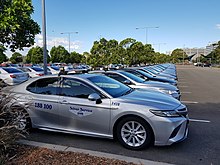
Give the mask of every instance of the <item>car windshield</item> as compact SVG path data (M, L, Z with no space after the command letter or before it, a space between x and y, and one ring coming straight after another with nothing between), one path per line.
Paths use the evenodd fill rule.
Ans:
M138 70L136 71L143 75L149 77L154 77L152 75L146 72L141 70Z
M141 83L143 83L145 80L131 73L126 72L122 71L124 72L119 72L122 74L128 77L136 82Z
M59 71L59 67L55 66L51 66L52 69Z
M156 76L158 74L154 72L148 68L143 68L145 72L146 72L152 75L152 76Z
M159 72L158 72L152 68L146 68L146 70L152 73L157 75Z
M15 68L12 68L8 67L6 68L1 68L4 69L6 72L11 73L22 73L22 71Z
M132 90L133 92L132 88L129 87L113 79L106 76L98 75L97 76L89 77L88 79L102 89L114 98L117 97L119 97L126 94L130 93Z
M32 67L32 69L38 72L41 71L39 72L44 71L42 68L36 67Z

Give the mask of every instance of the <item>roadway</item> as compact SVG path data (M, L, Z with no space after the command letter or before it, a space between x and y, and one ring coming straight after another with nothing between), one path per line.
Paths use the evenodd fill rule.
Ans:
M184 141L170 146L160 147L153 146L147 149L140 151L133 151L125 149L117 142L113 140L72 135L60 133L56 133L38 130L33 130L27 138L27 139L33 141L68 146L78 148L120 155L161 162L183 165L206 164L208 165L213 164L219 164L220 160L219 154L220 152L220 112L220 69L212 68L204 68L185 65L186 66L177 66L177 71L179 80L178 85L182 94L181 101L186 104L189 112L190 121L188 138Z

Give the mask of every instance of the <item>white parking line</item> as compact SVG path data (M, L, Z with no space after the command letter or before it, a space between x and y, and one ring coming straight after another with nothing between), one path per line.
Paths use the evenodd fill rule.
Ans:
M181 101L182 103L191 104L198 104L198 102L192 101Z
M194 122L199 122L206 123L210 123L212 121L204 120L193 119L189 119L189 121Z
M189 94L193 92L191 92L181 92L181 94Z
M179 88L183 87L181 88L187 88L189 86L178 86Z
M178 82L178 83L183 84L189 83L187 82L180 82L182 81Z

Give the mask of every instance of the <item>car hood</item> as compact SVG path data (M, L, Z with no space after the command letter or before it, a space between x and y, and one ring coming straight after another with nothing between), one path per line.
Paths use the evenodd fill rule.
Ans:
M178 89L176 86L166 83L154 81L146 81L142 83L139 83L136 85L140 86L140 89L142 85L143 87L144 89L144 86L150 87L154 87L166 90L177 91Z
M172 97L163 93L151 90L139 90L135 89L134 91L126 95L120 97L122 103L123 102L134 104L143 105L147 106L151 108L162 110L173 110L180 106L181 104L181 102L176 99L175 99Z

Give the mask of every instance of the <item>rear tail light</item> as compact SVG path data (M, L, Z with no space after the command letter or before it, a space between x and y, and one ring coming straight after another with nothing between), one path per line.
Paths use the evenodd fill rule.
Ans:
M10 75L11 78L16 78L16 75Z
M45 74L35 74L38 76L43 76Z

